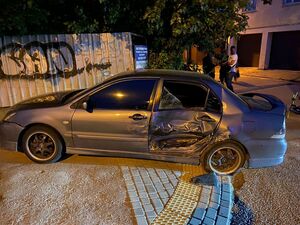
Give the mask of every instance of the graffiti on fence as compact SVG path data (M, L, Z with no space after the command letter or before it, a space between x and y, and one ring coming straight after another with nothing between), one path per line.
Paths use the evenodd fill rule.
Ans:
M89 74L92 69L101 70L106 70L111 66L111 62L103 62L104 60L98 63L93 63L89 62L89 59L85 59L85 66L77 69L75 53L71 46L65 42L53 42L45 43L34 41L24 45L17 43L11 43L5 46L0 49L0 77L20 77L24 76L29 77L49 78L53 75L58 75L68 77L82 73L85 69Z

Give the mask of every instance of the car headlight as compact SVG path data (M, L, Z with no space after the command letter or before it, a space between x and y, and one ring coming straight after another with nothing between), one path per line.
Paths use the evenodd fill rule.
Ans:
M8 122L12 117L16 115L16 112L10 112L12 113L8 113L4 118L3 121L4 121Z

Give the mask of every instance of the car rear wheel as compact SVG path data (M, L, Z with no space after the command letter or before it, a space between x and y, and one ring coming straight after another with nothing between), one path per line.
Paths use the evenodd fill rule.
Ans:
M236 172L244 165L245 161L245 154L242 148L242 147L237 144L229 143L223 143L212 148L209 152L205 158L206 169L207 169L216 173L219 175L228 175L233 174Z
M63 153L64 147L63 143L59 135L52 129L47 127L39 126L35 126L28 129L24 134L22 141L22 147L25 153L29 159L38 163L46 163L57 162L61 158Z

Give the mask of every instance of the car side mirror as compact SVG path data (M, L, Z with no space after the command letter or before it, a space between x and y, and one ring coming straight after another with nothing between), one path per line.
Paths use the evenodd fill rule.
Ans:
M93 112L93 105L91 103L90 99L87 100L82 103L82 108L88 112L91 113Z
M82 103L82 108L86 110L87 110L88 106L88 103L86 101Z

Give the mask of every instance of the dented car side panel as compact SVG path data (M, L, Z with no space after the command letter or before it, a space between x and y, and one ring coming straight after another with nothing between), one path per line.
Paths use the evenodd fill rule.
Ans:
M282 106L275 98L275 105L272 110L266 111L251 109L247 104L227 90L220 88L212 82L209 85L221 100L223 105L223 112L222 119L216 132L206 149L210 149L216 144L227 141L235 141L242 145L247 155L248 163L248 168L254 168L267 167L277 165L283 162L285 153L287 148L287 143L285 137L285 112L284 110L285 106L281 102Z
M209 136L213 133L217 126L220 120L220 115L193 110L173 110L169 111L159 111L153 113L150 127L149 138L150 151L155 153L176 154L182 154L186 155L195 153L200 151L203 146L210 140ZM212 118L208 121L205 121L205 118Z

